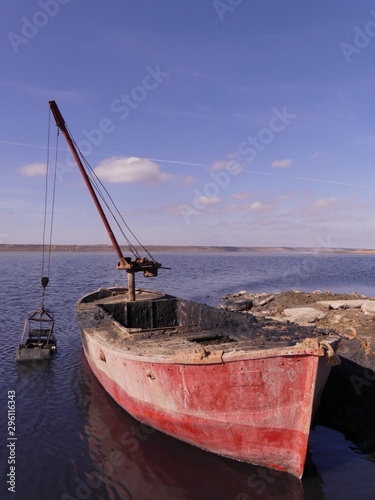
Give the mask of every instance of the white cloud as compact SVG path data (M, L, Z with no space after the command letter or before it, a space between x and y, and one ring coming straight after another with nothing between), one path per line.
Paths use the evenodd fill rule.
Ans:
M195 177L191 175L187 175L189 176L182 177L183 184L188 185L194 184L198 182L198 179Z
M201 196L197 198L196 197L195 203L198 205L208 205L215 204L220 202L220 198L216 197L213 197Z
M226 169L236 168L238 161L234 160L221 160L213 163L210 169L211 171L228 170Z
M321 211L326 209L335 205L340 201L337 197L332 197L330 198L322 199L318 199L311 205L311 209L314 211Z
M28 164L21 167L19 170L22 175L28 176L30 177L44 175L46 174L46 164L44 163L31 163L33 164Z
M168 214L168 215L181 217L182 209L181 210L181 205L165 205L154 208L153 213L155 213Z
M212 164L209 170L212 172L215 172L221 170L226 170L234 173L238 173L245 169L246 165L243 159L236 153L227 154L225 158L217 161Z
M231 196L232 199L241 200L246 200L250 198L250 194L247 192L239 192L237 193L233 193Z
M316 161L316 164L319 166L326 165L332 163L333 159L327 155L327 153L316 150L310 158Z
M152 185L171 179L170 175L160 171L160 166L150 160L134 157L114 157L102 161L94 170L97 176L104 180L114 183L138 183Z
M281 160L276 160L272 162L272 167L279 168L285 168L289 167L292 161L292 159L288 158Z
M262 211L269 210L273 207L270 205L268 205L258 201L253 203L249 206L250 210L255 211Z

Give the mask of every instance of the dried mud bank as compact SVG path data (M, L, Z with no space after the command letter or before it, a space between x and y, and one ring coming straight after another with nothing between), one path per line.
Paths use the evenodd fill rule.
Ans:
M282 323L293 323L314 328L318 331L322 330L338 334L341 338L338 354L364 367L375 369L375 298L361 296L356 293L348 294L336 294L317 290L311 293L296 291L281 292L273 294L247 294L244 290L232 295L224 295L225 303L218 307L224 309L238 311L255 316L257 318L267 318Z
M375 455L375 298L362 296L354 292L350 294L336 294L317 290L313 292L290 291L271 294L249 294L244 291L223 296L224 303L219 307L228 310L241 311L245 314L250 314L258 318L270 318L282 324L291 323L313 327L313 330L339 334L341 338L338 353L342 364L333 367L325 389L315 423L328 426L344 433L347 439L355 443L360 451Z

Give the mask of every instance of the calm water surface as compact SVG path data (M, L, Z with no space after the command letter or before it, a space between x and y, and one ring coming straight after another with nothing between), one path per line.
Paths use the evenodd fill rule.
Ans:
M362 454L356 445L334 430L319 425L311 432L308 458L302 483L291 476L225 459L196 449L144 426L133 419L110 398L93 377L84 358L74 314L74 304L79 297L101 286L126 285L126 274L115 270L116 259L111 253L54 253L45 306L54 311L58 341L58 357L46 365L35 363L31 366L15 365L14 356L28 311L39 308L41 297L40 273L41 253L0 253L1 334L0 369L1 376L0 411L1 447L0 457L1 485L0 498L35 499L167 499L303 499L375 499L375 453ZM250 292L273 292L291 289L354 292L375 296L375 257L369 255L261 254L216 254L156 254L156 258L173 270L161 271L158 279L137 278L137 286L142 286L217 306L223 294L244 289ZM7 491L8 457L7 400L8 390L16 392L16 494Z

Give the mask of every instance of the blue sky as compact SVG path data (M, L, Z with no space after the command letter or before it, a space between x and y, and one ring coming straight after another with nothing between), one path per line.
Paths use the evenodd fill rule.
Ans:
M43 224L45 170L49 113L48 101L55 99L77 143L111 194L133 232L145 244L188 245L281 246L375 248L375 3L343 0L329 2L212 0L156 1L21 0L7 3L0 20L1 90L0 141L0 243L41 243ZM60 244L85 244L110 243L77 168L72 163L64 138L59 138L53 243ZM51 122L50 163L54 166L56 127Z

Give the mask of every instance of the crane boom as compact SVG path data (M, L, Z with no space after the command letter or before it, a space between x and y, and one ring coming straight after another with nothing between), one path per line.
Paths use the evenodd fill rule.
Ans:
M66 127L65 122L55 101L50 101L49 104L57 126L61 131L64 136L71 151L84 180L102 220L105 226L113 246L121 264L126 268L126 262L120 247L112 230L93 187L85 169L71 137Z
M66 126L65 121L55 101L50 101L49 105L57 126L61 131L65 138L84 180L106 229L110 238L112 244L119 259L119 263L117 265L117 269L123 269L128 272L129 284L129 300L135 300L135 294L134 273L142 271L146 277L157 276L158 270L162 265L155 261L151 261L147 259L137 258L133 260L124 257L121 249L113 232L94 189L93 185L88 176L74 143Z

